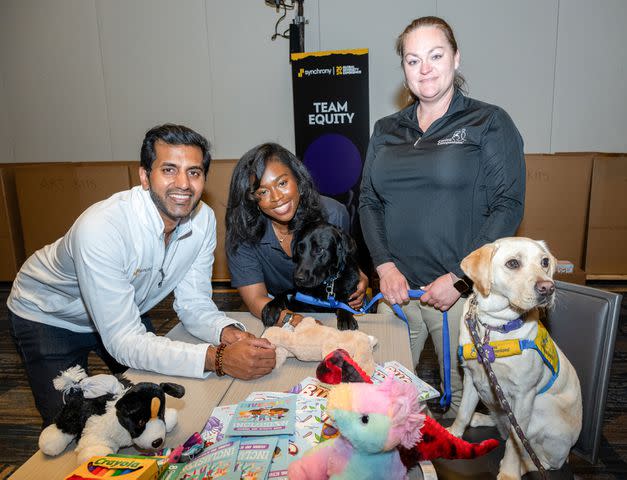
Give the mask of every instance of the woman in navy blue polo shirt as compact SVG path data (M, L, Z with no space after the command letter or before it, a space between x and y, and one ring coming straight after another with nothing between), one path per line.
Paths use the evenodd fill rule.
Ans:
M349 231L349 217L345 206L331 198L319 195L305 166L290 152L278 144L267 143L258 146L244 154L236 166L232 176L226 215L226 247L232 286L236 287L251 313L270 326L274 320L279 327L286 322L296 325L302 317L285 308L276 315L263 314L272 297L294 291L292 251L294 234L307 224L325 220L345 230ZM361 272L361 280L349 303L354 308L359 308L362 304L367 286L367 277Z

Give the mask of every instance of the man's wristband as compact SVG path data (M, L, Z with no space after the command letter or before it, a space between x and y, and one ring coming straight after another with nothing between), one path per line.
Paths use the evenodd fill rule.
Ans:
M225 343L221 343L216 349L215 362L215 366L214 370L216 375L220 377L225 375L225 372L223 370L223 353L227 345Z

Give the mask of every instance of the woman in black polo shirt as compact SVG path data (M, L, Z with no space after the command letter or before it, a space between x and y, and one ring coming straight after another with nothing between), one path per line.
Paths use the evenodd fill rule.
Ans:
M294 291L292 251L294 234L307 224L325 220L348 232L349 218L346 208L340 203L330 198L322 196L315 190L311 176L304 165L290 152L278 144L266 143L253 148L242 157L236 166L232 176L226 215L226 247L232 286L236 287L251 313L268 324L270 317L264 309L272 299L269 295L276 296ZM367 285L367 277L362 273L360 282L349 303L355 309L362 305ZM287 320L295 326L302 317L285 308L280 313L276 324L280 326Z
M408 107L376 122L369 146L362 178L359 213L364 237L380 279L380 289L388 303L401 305L409 321L412 356L417 364L427 336L431 335L439 359L442 376L443 342L442 311L449 311L451 365L456 366L459 322L464 302L458 299L470 288L460 268L460 261L472 251L501 237L513 235L522 219L525 187L525 167L522 138L512 120L503 109L463 95L464 81L457 71L460 63L460 53L451 27L439 17L421 17L410 23L397 39L397 52L401 58L406 87L414 100ZM452 407L447 416L453 417L461 399L462 383L456 367L451 370ZM426 290L420 301L408 299L408 288Z

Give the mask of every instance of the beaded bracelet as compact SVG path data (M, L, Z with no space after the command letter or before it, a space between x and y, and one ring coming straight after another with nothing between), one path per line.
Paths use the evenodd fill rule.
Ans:
M215 374L220 377L225 375L225 372L223 370L223 352L227 345L225 343L221 343L216 349L215 362Z

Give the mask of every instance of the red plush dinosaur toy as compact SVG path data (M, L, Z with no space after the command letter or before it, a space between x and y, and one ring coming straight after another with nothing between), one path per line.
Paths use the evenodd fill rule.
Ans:
M414 467L421 461L439 458L450 459L471 459L487 454L498 446L499 442L495 439L490 439L477 443L470 443L453 435L431 417L425 416L424 424L420 429L422 439L411 448L406 448L402 446L397 447L402 462L408 470ZM325 383L334 384L354 382L360 382L373 383L370 378L349 355L346 351L339 349L329 353L318 366L316 373L318 379Z

